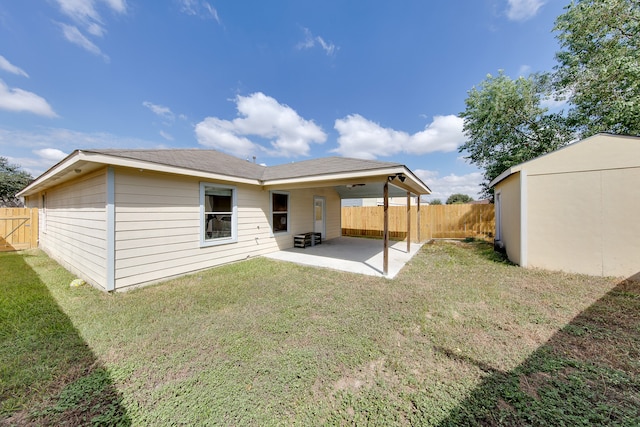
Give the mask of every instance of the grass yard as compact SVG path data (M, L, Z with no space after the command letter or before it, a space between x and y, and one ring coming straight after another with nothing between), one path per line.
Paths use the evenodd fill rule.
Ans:
M38 251L0 254L0 425L413 425L640 425L640 283L524 269L507 264L484 242L427 244L393 281L260 259L254 259L126 293L109 295L88 287L69 288L74 277Z

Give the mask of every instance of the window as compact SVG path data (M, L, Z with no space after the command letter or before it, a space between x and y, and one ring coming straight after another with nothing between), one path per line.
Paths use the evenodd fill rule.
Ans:
M271 204L272 210L272 228L274 233L285 232L289 232L289 213L288 209L289 201L289 193L272 192Z
M201 185L201 204L202 222L201 241L203 245L210 245L233 242L236 241L237 236L236 199L236 192L235 188L203 183Z

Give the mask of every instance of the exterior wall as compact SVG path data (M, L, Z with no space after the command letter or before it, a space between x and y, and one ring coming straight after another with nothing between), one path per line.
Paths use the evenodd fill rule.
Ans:
M637 217L640 210L640 166L634 168L603 171L602 176L602 207L603 217L602 228L603 242L602 251L604 255L602 275L607 276L619 276L628 277L640 273L640 222Z
M325 202L326 234L325 239L331 239L341 236L341 201L337 192L332 187L322 188L299 189L288 191L290 198L290 206L289 210L290 220L290 233L280 233L275 236L280 249L284 249L293 247L293 235L313 231L314 227L314 197L325 197ZM266 211L269 212L269 206Z
M50 256L70 271L95 286L106 289L106 190L107 184L106 168L73 181L50 189L45 192L46 208L42 207L42 194L29 198L29 206L40 208L39 217L39 246Z
M602 230L603 215L601 197L602 191L600 171L528 176L528 266L547 269L598 275L602 275Z
M269 205L268 191L245 185L237 185L238 227L237 242L214 246L200 247L201 224L199 200L200 179L140 171L132 169L117 169L115 176L115 250L115 272L116 290L154 282L278 250L268 219Z
M607 170L638 167L640 156L640 138L600 134L575 143L553 152L522 164L523 168L527 170L529 175L562 173L569 172L583 172L597 170Z
M529 196L529 260L531 266L593 275L630 277L640 271L640 238L640 224L637 220L637 213L640 208L640 198L633 196L632 190L640 185L640 167L632 168L534 176L530 177Z
M502 181L496 186L495 191L501 193L500 213L501 229L501 241L505 246L506 252L509 260L517 264L521 263L521 231L520 227L521 213L520 174L516 173ZM500 226L496 223L496 227Z

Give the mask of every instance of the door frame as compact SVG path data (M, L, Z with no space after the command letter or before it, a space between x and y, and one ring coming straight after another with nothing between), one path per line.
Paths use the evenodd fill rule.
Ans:
M313 227L314 232L318 232L316 229L317 222L316 219L316 203L321 200L322 204L322 229L319 231L323 240L326 238L326 198L322 196L313 196Z

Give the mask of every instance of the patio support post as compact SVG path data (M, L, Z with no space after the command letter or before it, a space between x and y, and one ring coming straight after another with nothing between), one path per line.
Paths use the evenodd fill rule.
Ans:
M388 199L388 179L384 185L383 196L384 200L383 205L384 206L383 225L383 272L384 276L388 276L388 256L389 234L389 229L388 208L389 204Z
M410 253L411 239L411 193L407 191L407 246L407 253Z
M421 241L420 231L421 227L420 219L421 213L421 197L419 194L417 197L417 219L416 217L417 223L417 242L420 243Z

